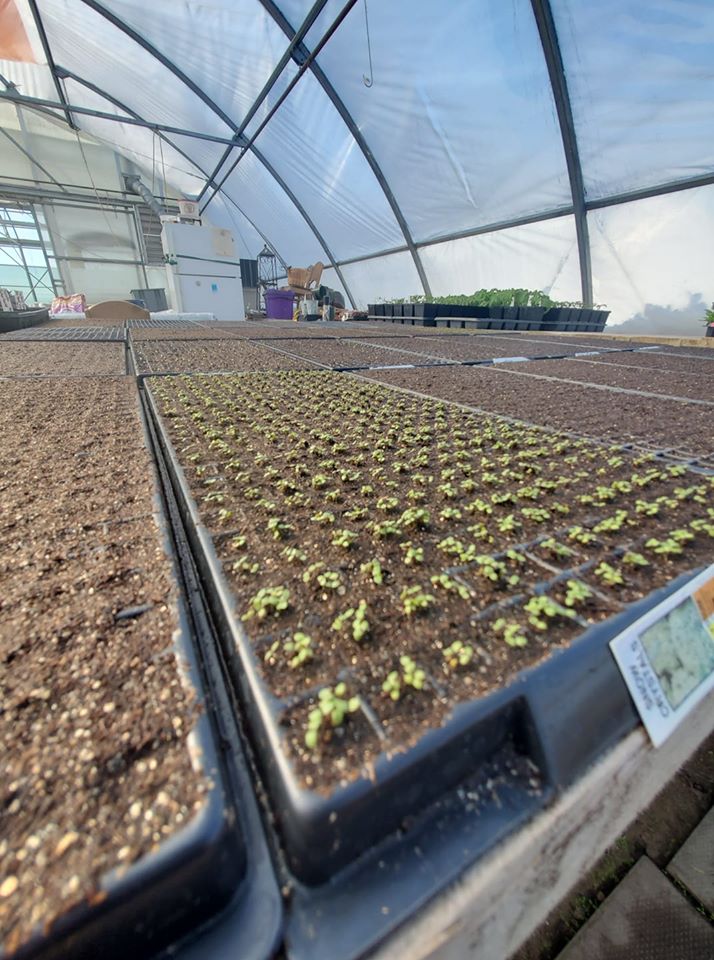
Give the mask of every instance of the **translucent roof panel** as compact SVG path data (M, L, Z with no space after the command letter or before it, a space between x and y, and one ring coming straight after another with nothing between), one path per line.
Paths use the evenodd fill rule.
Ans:
M588 216L592 255L594 300L605 302L612 311L609 323L619 323L639 316L652 321L652 332L665 328L674 333L682 321L703 319L705 310L713 300L712 265L714 261L714 185L594 211Z
M530 3L523 0L507 3L496 0L463 0L438 4L425 0L412 0L407 11L400 3L370 3L368 8L374 76L371 88L364 85L363 77L369 70L363 5L355 7L317 59L349 110L390 184L416 240L423 240L570 203L571 198L561 139L543 55ZM342 4L333 1L308 39L313 42ZM288 2L287 9L302 6Z
M574 219L569 216L424 247L419 252L435 295L470 293L482 288L505 288L518 287L543 290L551 294L554 299L578 300L580 296L580 279Z
M421 291L421 285L412 259L408 253L398 253L382 257L345 265L341 268L347 284L359 307L366 307L369 302L373 302L378 298L383 299L408 297Z
M306 74L273 117L256 142L300 200L307 207L335 256L347 258L402 244L404 239L380 186L347 127L312 75ZM255 131L268 105L247 128L248 135Z
M601 197L712 171L714 135L714 73L712 66L714 27L714 4L709 0L688 0L679 3L663 0L555 0L552 6L569 87L587 196Z

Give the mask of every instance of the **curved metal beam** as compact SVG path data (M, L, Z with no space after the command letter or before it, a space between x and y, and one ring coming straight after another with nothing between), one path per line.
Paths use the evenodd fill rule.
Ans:
M96 0L80 0L87 6L140 46L185 85L216 115L236 134L239 128L234 122L211 97L174 63L139 33ZM339 266L329 247L302 205L292 191L271 165L267 164L265 158L255 147L250 147L256 158L272 176L294 205L316 238L340 280L348 298L355 308L356 303L342 274Z
M53 81L58 97L63 106L66 120L71 129L78 130L70 112L64 91L58 77L56 65L54 61L44 26L36 0L28 0L28 2L43 50Z
M554 98L564 150L571 191L580 265L582 300L586 306L592 306L593 300L591 259L584 185L570 98L556 29L549 0L531 0L532 7L542 46Z
M293 38L240 124L236 139L245 132L247 127L279 78L288 62L292 59L295 49L307 33L329 0L316 0L300 28ZM228 146L212 173L210 179L213 184L222 167L230 155L233 146ZM197 202L201 202L210 185L207 181L197 198Z
M431 290L427 276L409 227L388 182L375 157L351 114L322 69L316 62L310 64L311 71L347 127L370 167L382 190L403 235L408 250L412 258L425 294L431 296ZM288 38L292 41L296 32L273 0L260 0L261 4ZM303 62L309 55L309 49L301 42L296 51Z
M142 123L149 123L126 104L114 96L93 83L65 68L58 66L58 74L83 86ZM216 185L208 173L192 157L161 131L157 130L157 136L191 164L206 179L207 185ZM257 226L232 197L222 193L226 200L231 203L253 228L275 254L283 266L288 266L274 245Z

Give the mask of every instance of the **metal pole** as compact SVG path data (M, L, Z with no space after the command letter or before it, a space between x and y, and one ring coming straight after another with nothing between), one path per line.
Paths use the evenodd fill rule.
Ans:
M35 0L27 0L35 23L46 60L52 76L55 88L62 106L67 122L71 129L78 130L71 115L67 102L65 94L56 71L56 67L48 40L37 4Z
M57 289L46 246L42 234L42 230L39 222L34 204L30 204L30 208L41 245L46 264L49 277L53 292L54 295L57 296Z

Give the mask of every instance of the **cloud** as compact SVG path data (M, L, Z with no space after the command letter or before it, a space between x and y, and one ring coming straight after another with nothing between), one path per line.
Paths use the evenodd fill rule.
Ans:
M619 334L642 334L684 336L705 336L704 316L709 304L702 299L702 294L691 295L688 305L680 309L654 304L646 304L644 310L619 325L608 325L608 329Z

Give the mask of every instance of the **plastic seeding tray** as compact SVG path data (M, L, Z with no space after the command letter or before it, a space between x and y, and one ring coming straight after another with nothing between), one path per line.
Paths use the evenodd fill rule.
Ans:
M275 698L261 678L258 660L236 612L237 600L222 572L210 534L202 522L151 391L151 378L144 379L144 394L218 634L231 681L242 706L258 767L264 780L290 878L285 940L286 955L294 960L325 960L338 956L347 960L364 955L479 857L547 805L589 768L592 763L640 723L608 645L610 640L699 571L687 573L602 622L588 626L568 648L555 651L548 660L522 672L511 684L480 699L458 705L443 727L429 731L408 751L376 759L370 775L339 786L328 795L302 787L283 747L281 713L296 703Z
M199 714L186 742L193 764L209 782L203 805L189 823L163 842L157 851L143 856L121 874L111 870L101 879L96 898L71 909L9 954L0 950L0 960L124 960L127 956L142 960L169 953L178 959L193 960L192 940L199 930L202 943L224 938L228 929L236 957L260 960L273 956L282 925L280 895L271 867L247 768L239 747L232 743L234 761L228 770L216 746L219 728L209 677L205 673L183 588L175 592L178 624L171 643L182 682L195 696ZM177 583L179 566L160 494L154 493L154 516ZM143 411L140 407L145 443L151 446Z
M63 341L122 342L126 339L125 329L120 323L115 326L107 327L40 327L15 331L4 335L2 340Z

